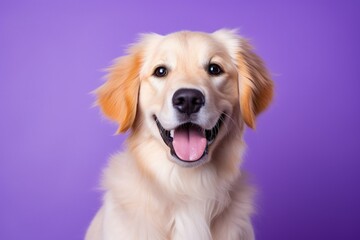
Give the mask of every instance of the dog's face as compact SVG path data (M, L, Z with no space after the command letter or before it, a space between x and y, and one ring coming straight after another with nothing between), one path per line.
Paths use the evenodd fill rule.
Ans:
M242 132L243 122L254 128L256 114L266 108L272 97L272 83L259 57L253 53L248 43L231 31L221 30L211 34L192 32L179 32L164 36L152 34L144 36L141 41L132 47L128 55L119 59L110 70L108 81L97 90L98 102L105 114L120 123L119 132L124 132L130 128L135 135L137 130L148 131L151 137L159 141L167 152L169 160L185 167L192 167L201 165L209 161L216 146L221 140L235 131Z

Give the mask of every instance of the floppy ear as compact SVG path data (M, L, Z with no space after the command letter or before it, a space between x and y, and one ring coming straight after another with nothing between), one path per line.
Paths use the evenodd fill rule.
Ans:
M273 83L265 66L263 62L259 56L254 53L250 44L244 39L240 38L240 49L237 54L237 61L239 76L239 86L240 106L242 115L245 122L248 126L254 129L255 127L255 119L258 114L267 108L272 99L273 93Z
M107 76L107 81L95 91L97 98L97 103L105 115L112 120L118 122L119 126L117 133L121 133L125 132L133 125L136 115L137 106L140 83L139 73L141 64L141 50L136 46L129 49L129 54L116 60L114 65L109 68L109 72Z

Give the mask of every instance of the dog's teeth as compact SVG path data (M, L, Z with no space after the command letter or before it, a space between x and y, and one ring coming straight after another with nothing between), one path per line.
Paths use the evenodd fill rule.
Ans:
M170 137L172 137L173 139L174 135L174 130L171 130L170 133Z

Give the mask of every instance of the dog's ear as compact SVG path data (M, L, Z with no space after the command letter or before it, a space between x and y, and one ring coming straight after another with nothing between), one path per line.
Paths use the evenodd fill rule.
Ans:
M119 58L115 62L108 70L109 71L106 82L95 91L97 98L97 105L99 105L103 113L109 118L117 122L119 126L117 133L122 133L127 131L134 123L136 115L140 81L139 75L142 59L140 47L135 45L128 50L128 55Z
M261 58L256 54L254 52L251 45L247 41L240 37L240 47L236 57L239 76L239 86L240 106L243 119L248 126L254 129L255 127L255 119L258 114L267 108L273 97L273 82Z

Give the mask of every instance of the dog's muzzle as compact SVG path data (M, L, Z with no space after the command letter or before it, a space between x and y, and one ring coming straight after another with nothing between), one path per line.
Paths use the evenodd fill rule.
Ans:
M196 89L180 88L173 94L172 101L173 106L177 113L178 119L183 123L173 129L167 130L161 124L158 118L154 114L154 118L162 138L166 145L170 148L170 152L174 161L183 166L188 167L197 166L206 161L210 144L214 141L225 118L225 114L222 114L215 125L212 129L205 129L193 122L196 118L200 110L205 104L205 97L203 93Z

